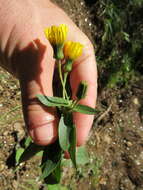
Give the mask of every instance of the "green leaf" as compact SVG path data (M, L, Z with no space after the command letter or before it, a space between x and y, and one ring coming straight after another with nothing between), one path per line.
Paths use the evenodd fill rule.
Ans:
M71 130L69 126L64 123L64 116L62 115L60 119L58 131L59 139L59 143L61 148L65 151L67 151L69 147L70 144L69 141L70 130Z
M43 153L43 149L41 152L40 150L37 154L36 152L36 156L41 157L42 157Z
M56 184L54 185L47 185L48 190L68 190L67 187L61 186L60 184Z
M61 164L62 152L59 144L57 140L54 144L49 145L45 147L43 154L42 160L42 164L41 169L42 167L42 172L41 179L44 179L44 182L47 184L54 184L59 183L61 176Z
M43 150L45 148L43 146L37 145L33 143L30 143L30 144L24 151L19 160L19 163L23 162L28 160L39 152Z
M43 179L50 175L56 168L60 161L56 162L58 163L51 161L53 160L47 160L45 164L42 166L43 170L43 172L40 178Z
M18 148L16 151L16 158L15 156L16 163L19 163L19 160L24 151L24 148Z
M68 151L70 155L71 160L75 168L76 168L76 128L74 123L73 122L73 118L72 113L66 113L68 114L64 114L64 121L65 125L66 125L70 128L69 139L69 145L70 143L68 150Z
M27 148L30 144L32 141L31 137L29 136L28 136L25 141L24 146L25 144L25 148Z
M73 108L73 111L83 113L84 114L93 115L97 113L99 113L99 111L91 107L84 105L78 104L77 106Z
M51 97L43 95L39 95L41 94L37 95L37 97L41 103L45 105L46 106L50 107L61 106L68 107L69 105L69 101L59 97Z
M75 168L77 168L76 164L77 166L76 161L76 128L74 124L73 125L72 129L71 127L70 138L70 144L69 151L70 157Z
M68 106L68 100L64 99L65 98L55 97L51 97L47 96L48 100L54 103L63 104L67 104Z
M77 148L77 152L76 156L77 164L81 165L85 165L85 164L89 163L89 156L87 151L85 147L83 146Z
M54 183L59 184L60 183L61 175L61 162L60 160L56 167L53 171L48 177L48 178L44 180L51 184L56 184Z

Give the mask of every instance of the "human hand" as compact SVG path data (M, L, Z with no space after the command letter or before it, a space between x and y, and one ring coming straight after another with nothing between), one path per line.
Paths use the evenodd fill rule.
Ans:
M22 99L24 117L27 128L35 143L42 145L46 145L52 143L57 137L57 133L58 119L55 110L50 108L46 108L37 101L35 97L36 94L44 94L48 96L53 96L53 90L52 86L55 63L53 57L53 50L50 44L45 37L43 31L47 26L65 24L69 27L68 40L77 41L84 45L83 55L74 63L70 79L73 97L74 97L78 86L81 80L86 80L88 84L88 90L86 98L79 103L93 107L95 106L97 85L97 74L95 61L94 50L89 40L76 26L62 10L49 1L47 0L39 1L41 0L29 1L31 0L20 1L12 0L14 1L5 0L1 0L0 5L0 53L1 65L9 71L15 74L18 78L20 82ZM94 116L81 114L82 113L74 113L74 120L77 127L77 145L82 145L87 138L93 121Z

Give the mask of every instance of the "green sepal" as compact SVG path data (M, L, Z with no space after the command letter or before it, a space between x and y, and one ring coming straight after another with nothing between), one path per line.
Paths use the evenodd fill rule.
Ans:
M58 60L60 60L64 58L63 49L63 44L61 44L53 46L54 52L54 58Z
M64 72L71 72L72 70L73 61L69 59L67 59L65 64L64 67Z

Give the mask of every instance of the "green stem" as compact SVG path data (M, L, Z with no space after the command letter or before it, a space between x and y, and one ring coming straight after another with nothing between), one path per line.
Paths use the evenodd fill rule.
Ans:
M66 95L67 97L67 92L66 91L63 77L62 72L62 65L61 60L59 60L57 61L58 65L58 69L59 75L61 82L63 90L63 97L65 100Z
M65 95L67 99L69 99L68 95L66 91L66 84L67 80L68 72L65 72L64 75L64 83Z
M75 100L72 104L71 106L72 110L75 106L76 108L76 104L77 106L80 100Z
M64 84L66 87L67 75L68 77L68 72L65 72L64 75Z

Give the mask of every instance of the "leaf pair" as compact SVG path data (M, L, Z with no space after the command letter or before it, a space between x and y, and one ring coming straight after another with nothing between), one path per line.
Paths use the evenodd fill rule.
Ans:
M72 112L79 112L84 114L93 115L99 112L99 111L91 107L85 105L77 104L76 106L72 107L72 102L73 102L72 100L68 100L63 98L57 97L52 97L41 95L37 95L37 97L41 103L48 107L64 107L68 109L66 110L70 110Z

